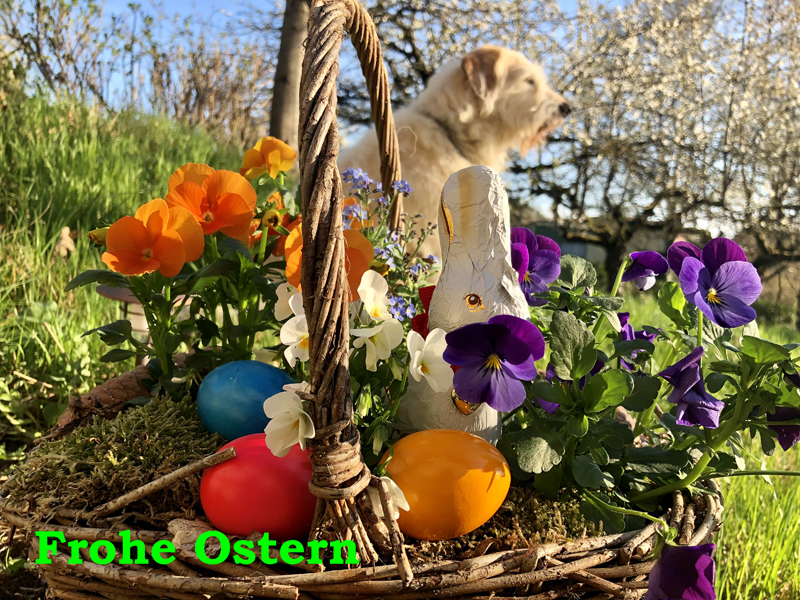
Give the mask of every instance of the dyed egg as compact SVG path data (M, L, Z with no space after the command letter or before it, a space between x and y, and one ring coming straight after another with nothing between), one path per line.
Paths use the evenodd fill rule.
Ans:
M282 540L302 540L308 537L317 500L307 488L313 471L309 455L296 444L284 458L275 457L267 447L264 433L242 437L223 446L220 451L232 447L236 448L236 457L204 471L201 479L200 496L204 513L216 529L230 535L247 536L254 531L270 534L271 539Z
M511 476L508 464L500 451L484 439L463 431L447 430L425 430L406 436L393 445L393 456L387 465L387 471L403 492L410 507L409 511L401 510L398 524L402 533L419 540L444 540L462 536L481 526L493 516L505 499L510 486Z
M263 404L266 399L282 391L284 385L294 383L293 379L282 370L259 361L243 360L224 364L210 372L200 385L197 396L197 406L200 417L205 427L211 432L218 433L228 440L233 440L254 433L263 432L269 420L264 413Z

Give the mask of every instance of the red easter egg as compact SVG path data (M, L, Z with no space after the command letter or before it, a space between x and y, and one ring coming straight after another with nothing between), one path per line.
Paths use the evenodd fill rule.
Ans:
M211 524L219 531L232 535L247 536L254 531L270 534L271 539L282 540L304 540L308 536L317 500L307 488L313 471L309 455L296 444L284 458L275 457L267 447L264 433L256 433L236 439L222 447L218 452L232 447L236 448L236 457L204 471L201 479L200 494L203 509Z

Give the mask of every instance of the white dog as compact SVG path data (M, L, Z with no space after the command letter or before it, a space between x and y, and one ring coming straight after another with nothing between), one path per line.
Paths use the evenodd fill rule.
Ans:
M484 46L469 53L461 59L448 62L433 76L424 92L408 106L395 114L400 150L402 174L414 191L404 202L404 211L410 215L422 214L422 224L436 221L439 201L444 184L452 173L473 165L489 166L499 173L505 170L509 151L516 147L524 157L531 148L542 146L547 136L561 125L572 109L564 98L549 87L543 69L515 51L493 46ZM342 151L339 160L339 168L356 167L364 170L379 180L380 164L376 133L372 130L353 146ZM438 236L433 235L420 249L420 255L439 254Z

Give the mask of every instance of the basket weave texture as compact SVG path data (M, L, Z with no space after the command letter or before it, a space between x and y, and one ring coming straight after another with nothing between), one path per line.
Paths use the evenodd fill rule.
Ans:
M388 79L373 22L364 8L356 0L313 0L301 82L300 163L303 222L302 292L310 340L310 391L306 395L317 432L312 444L313 475L308 487L318 499L311 532L311 539L352 539L357 545L360 567L333 571L308 563L247 566L226 562L209 566L194 555L194 541L208 526L196 521L172 520L168 531L132 530L130 539L143 541L149 553L158 540L171 539L177 548L176 560L167 566L155 568L132 565L69 564L67 554L57 552L51 565L40 565L51 597L75 600L162 598L193 600L215 596L350 600L358 598L406 599L440 597L482 598L524 597L533 600L565 598L642 598L647 590L647 576L654 563L645 559L656 540L655 525L633 532L523 548L487 554L488 544L481 544L472 558L409 564L386 484L372 475L361 459L359 435L354 423L348 363L348 291L342 228L342 185L336 162L339 150L336 86L342 40L349 32L365 76L381 151L381 177L384 189L401 178L398 145L390 103ZM130 503L235 456L231 449L187 466L90 511L59 508L52 523L36 522L31 506L14 506L0 499L0 514L14 529L23 530L31 537L31 560L40 555L35 531L61 531L67 540L120 541L118 530L113 529L113 514ZM711 483L710 494L688 498L676 492L666 517L680 533L680 543L694 545L708 541L719 527L722 509L718 488ZM376 517L365 489L370 485L377 489L386 518ZM392 225L400 225L401 198L391 208ZM105 417L113 412L100 405L99 410L80 407Z

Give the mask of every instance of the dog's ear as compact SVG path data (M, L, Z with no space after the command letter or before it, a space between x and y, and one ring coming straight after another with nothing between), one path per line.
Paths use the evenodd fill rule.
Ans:
M486 46L475 50L463 57L461 66L474 93L488 104L492 104L498 92L498 79L499 71L498 66L502 53L500 48Z

